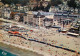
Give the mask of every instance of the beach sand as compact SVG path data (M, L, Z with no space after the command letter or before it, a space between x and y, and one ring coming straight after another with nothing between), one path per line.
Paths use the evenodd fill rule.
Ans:
M44 41L51 44L59 46L66 48L72 49L73 50L77 50L75 51L80 52L80 38L74 38L76 37L67 36L65 33L65 35L62 33L60 33L56 32L56 29L46 29L42 28L44 29L39 29L39 30L34 28L30 28L25 25L19 24L25 27L27 29L32 30L35 32L30 32L30 31L26 33L30 36L29 37L25 36L26 38L37 39L40 41ZM78 56L76 55L80 56L80 55L79 55L76 53L75 53L61 49L53 47L39 43L35 42L32 42L27 40L21 39L23 38L13 36L13 38L11 35L10 39L8 33L2 30L0 30L1 34L3 34L3 37L0 38L0 41L6 44L8 44L19 47L20 48L33 51L34 52L38 52L36 53L43 54L45 56L74 56L72 55ZM46 40L43 40L44 39Z
M26 50L27 49L22 49L17 47L16 48L14 44L14 46L12 45L8 45L8 43L6 42L0 42L0 49L2 49L6 51L10 52L19 56L44 56L42 55L37 53L29 50L28 49Z

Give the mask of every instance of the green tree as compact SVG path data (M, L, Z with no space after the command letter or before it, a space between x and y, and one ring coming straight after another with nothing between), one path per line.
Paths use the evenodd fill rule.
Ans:
M16 4L20 4L25 5L30 1L28 0L0 0L5 4L13 4L11 3Z
M17 2L23 6L25 5L30 1L28 0L19 0L19 2Z
M58 5L63 3L62 0L51 0L51 5L55 6L59 6Z
M78 13L80 13L80 2L78 3L77 4Z
M71 7L75 9L77 6L77 4L75 0L71 0L67 2L67 4L70 8Z
M16 4L20 1L18 0L0 0L5 4L12 4L12 3Z

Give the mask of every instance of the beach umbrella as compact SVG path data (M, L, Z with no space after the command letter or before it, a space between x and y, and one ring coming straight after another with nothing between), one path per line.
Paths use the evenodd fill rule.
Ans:
M32 32L33 32L33 30L29 30Z
M9 4L5 4L5 7L9 7Z

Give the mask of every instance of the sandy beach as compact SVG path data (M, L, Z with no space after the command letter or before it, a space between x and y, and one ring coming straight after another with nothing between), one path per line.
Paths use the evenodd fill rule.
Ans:
M4 50L11 53L16 55L19 56L44 56L41 54L39 54L36 52L31 51L27 49L23 49L15 46L16 45L11 45L9 42L9 45L6 41L6 43L0 42L0 49Z
M60 33L57 32L56 29L49 29L49 30L44 28L38 29L27 27L27 25L24 25L20 23L16 23L21 25L25 27L24 28L31 30L33 30L33 32L29 31L27 32L28 36L24 35L26 33L22 32L21 32L25 38L30 39L34 39L40 41L41 41L52 44L52 45L59 46L66 48L71 49L76 51L76 53L68 51L58 48L52 47L48 45L42 44L37 42L26 40L22 38L14 36L10 36L10 38L8 32L4 31L5 30L0 30L0 42L4 43L5 44L10 45L21 48L22 49L30 50L34 52L36 52L45 56L74 56L72 55L76 56L80 56L80 54L77 54L77 52L80 52L80 38L73 37L71 36L67 36L66 34ZM9 22L13 22L15 21L11 21Z

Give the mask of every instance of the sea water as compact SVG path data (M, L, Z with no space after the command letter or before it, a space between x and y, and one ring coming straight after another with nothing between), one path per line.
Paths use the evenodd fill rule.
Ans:
M18 56L16 55L11 53L4 50L0 49L0 56Z

